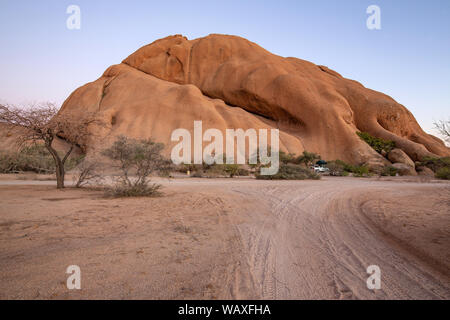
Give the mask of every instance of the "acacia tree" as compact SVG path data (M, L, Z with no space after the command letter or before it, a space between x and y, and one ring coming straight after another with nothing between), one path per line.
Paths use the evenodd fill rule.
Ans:
M7 105L0 105L0 121L15 129L18 137L18 142L20 146L29 143L43 143L45 147L54 159L56 171L57 189L64 188L65 164L70 155L76 146L84 143L89 135L88 126L97 120L89 113L70 114L70 113L59 114L58 109L53 103L42 103L30 106L26 108L19 108L15 106ZM58 136L69 144L69 148L62 156L58 153L53 144Z
M443 136L446 142L450 143L450 120L444 121L445 120L441 120L437 122L434 122L434 126L437 131Z

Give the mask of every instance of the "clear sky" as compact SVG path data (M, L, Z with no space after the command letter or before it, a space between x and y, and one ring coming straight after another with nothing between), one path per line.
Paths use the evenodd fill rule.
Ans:
M180 33L191 39L214 33L232 34L244 37L281 56L292 56L330 67L348 78L355 79L367 87L386 93L408 108L426 131L431 132L433 120L450 118L450 0L343 0L241 1L229 0L154 1L112 0L0 0L0 101L15 104L49 100L60 104L76 88L99 77L108 66L118 63L140 47L162 37ZM66 27L67 7L73 4L81 8L81 30L70 30ZM367 7L373 4L381 8L381 30L370 30L366 27Z

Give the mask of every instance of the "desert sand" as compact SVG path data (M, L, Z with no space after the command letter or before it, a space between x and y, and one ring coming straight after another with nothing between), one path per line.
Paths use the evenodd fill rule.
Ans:
M105 199L100 191L93 189L78 190L70 188L56 192L53 181L11 181L0 178L0 299L7 299L312 299L450 299L450 186L448 182L422 181L417 178L362 179L326 177L318 181L262 181L251 179L162 179L164 197L154 198ZM78 265L81 269L81 290L67 290L65 269L70 265ZM369 290L366 285L368 265L378 265L381 270L381 290Z

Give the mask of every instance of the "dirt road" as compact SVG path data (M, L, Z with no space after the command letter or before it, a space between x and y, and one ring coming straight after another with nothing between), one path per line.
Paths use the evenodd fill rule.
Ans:
M160 198L104 199L99 191L69 189L57 192L50 186L0 185L0 298L71 299L85 298L178 299L188 298L334 299L450 299L450 183L428 183L348 178L326 178L319 181L261 181L242 179L189 179L163 180L165 196ZM82 271L82 290L67 290L65 268L73 264L79 265ZM368 290L366 268L375 264L381 269L381 290Z
M286 183L255 190L249 189L245 191L249 197L265 199L269 204L265 211L256 211L251 213L250 223L237 226L248 255L248 265L252 275L255 292L261 297L271 299L331 299L410 298L414 299L449 298L450 234L450 191L448 186L405 184L348 179L333 181L338 183L318 182L298 186L294 183ZM367 289L366 280L368 276L366 270L369 265L379 265L382 275L382 290L372 291Z

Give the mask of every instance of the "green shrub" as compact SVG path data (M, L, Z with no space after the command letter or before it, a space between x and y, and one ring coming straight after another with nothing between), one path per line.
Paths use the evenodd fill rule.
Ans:
M321 159L320 155L318 155L318 154L306 151L303 151L302 155L301 155L295 159L292 163L299 164L303 164L308 167L314 164L315 161Z
M397 172L398 174L398 169L394 167L390 166L385 166L387 167L384 167L380 174L382 176L396 176Z
M357 169L355 169L356 167L355 166L345 162L341 160L336 160L336 163L342 166L344 171L351 173L352 173Z
M191 177L201 178L204 177L210 178L223 177L245 176L249 176L249 171L242 166L237 164L208 164L204 163L200 165L195 165L191 164L185 165L178 171L183 172L187 172L188 169L191 173Z
M450 180L450 167L444 167L437 170L435 176L440 179Z
M335 160L333 161L329 161L327 165L327 167L330 171L330 175L333 176L348 176L350 171L351 173L353 169L353 166L341 160Z
M17 172L15 165L16 161L14 160L13 159L12 154L7 153L3 153L1 154L0 155L0 173L8 173Z
M353 176L358 177L370 176L369 175L369 168L363 165L361 166L353 166L352 170Z
M37 147L27 147L18 152L5 153L0 156L0 171L3 173L8 173L23 172L27 171L39 173L55 173L55 165L54 161L52 157L49 153L44 150L44 154L41 149Z
M190 176L191 177L196 178L200 178L204 177L203 170L194 170L196 171L191 171Z
M160 143L156 143L149 139L136 140L128 138L124 136L119 136L117 140L107 149L102 152L103 155L114 161L114 165L120 172L119 178L113 187L106 188L105 192L108 197L110 195L118 197L152 196L157 195L157 191L161 188L161 185L155 184L150 184L150 175L155 172L167 172L171 167L171 163L161 155L164 145ZM131 177L134 173L135 177Z
M349 172L344 169L349 165L344 162L340 160L336 160L334 161L329 161L327 165L328 168L331 176L348 176Z
M237 176L249 176L250 173L249 170L246 169L241 167L241 169L240 167L237 173Z
M299 158L294 156L296 155L291 153L288 154L282 151L280 151L279 154L279 162L282 163L286 163L284 164L291 163L296 163L296 160Z
M419 164L419 166L423 166L427 167L432 170L435 174L436 178L449 180L450 178L450 157L443 157L439 158L431 157L426 157L422 159L422 160Z
M50 174L55 172L55 161L43 144L35 144L34 145L23 147L20 151L4 153L0 154L0 172L3 173L31 172L35 172L40 174L45 173ZM83 157L71 157L66 161L65 166L66 170L70 170L80 163Z
M364 165L352 165L345 162L341 160L335 160L333 161L329 161L327 165L330 171L330 175L335 176L348 176L350 172L351 174L352 172L353 176L358 177L369 176L370 172L368 167Z
M450 168L450 157L444 157L438 158L430 157L426 157L424 158L423 158L419 165L420 166L425 166L431 169L432 171L436 173L439 169L446 168Z
M278 173L274 175L263 175L257 174L256 177L257 179L270 180L299 180L312 179L316 180L321 178L321 176L308 169L301 166L300 165L280 163L280 165Z
M186 172L191 169L187 166L189 165L182 164L178 164L180 165L174 165L174 171L182 173L186 173Z
M224 164L223 167L224 172L228 174L231 178L235 176L236 175L238 175L239 169L240 168L239 165L235 164Z
M383 150L387 153L388 153L393 149L395 148L395 141L385 140L384 139L371 136L369 133L363 132L357 132L357 135L364 141L368 144L376 151L381 154Z
M327 165L330 171L330 175L339 176L348 176L349 173L353 173L356 169L356 167L341 160L336 160L332 161L329 161Z

